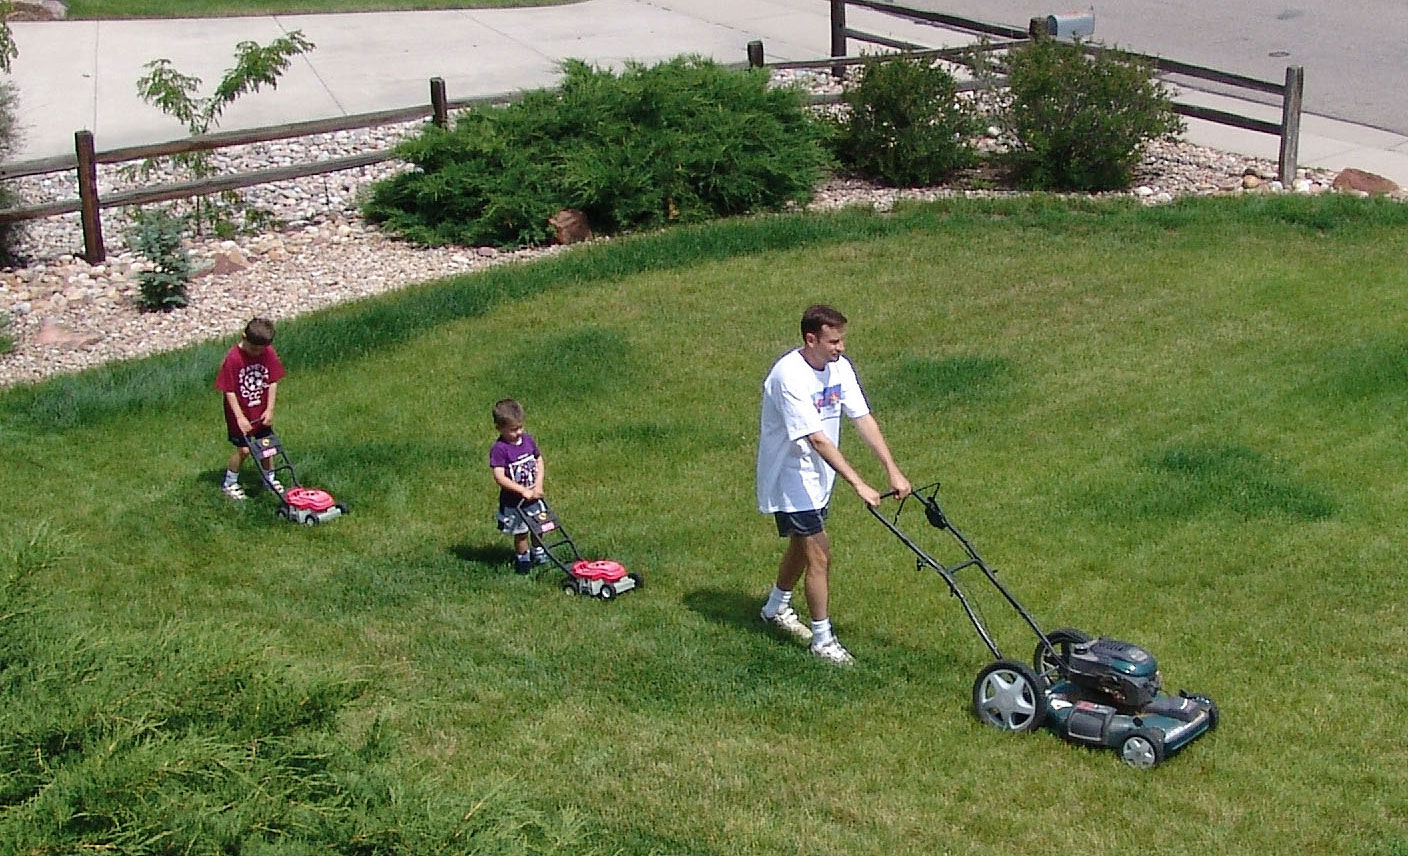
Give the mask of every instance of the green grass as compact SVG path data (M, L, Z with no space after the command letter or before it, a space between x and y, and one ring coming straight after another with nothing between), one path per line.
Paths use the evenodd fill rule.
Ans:
M190 639L243 651L252 639L276 667L358 682L324 739L355 753L376 721L396 747L376 760L376 774L465 804L501 792L507 816L545 819L539 850L677 854L1133 852L1160 846L1227 853L1403 854L1408 843L1404 603L1408 320L1401 297L1408 208L1363 199L1186 201L1166 208L1042 199L944 203L881 214L765 217L624 239L341 308L281 325L281 431L307 482L332 489L354 512L317 530L275 522L267 495L234 508L216 490L225 449L212 380L221 342L6 393L0 401L0 531L62 533L62 547L24 561L56 638ZM1152 773L1126 770L1113 755L983 728L967 710L971 683L987 655L953 599L841 487L833 511L835 621L860 665L838 671L760 629L755 614L781 545L751 502L759 383L772 359L794 344L801 308L829 301L852 317L849 346L898 460L915 481L942 479L948 513L1044 623L1121 636L1154 650L1169 683L1217 698L1224 725ZM550 572L524 579L506 571L486 463L492 401L517 396L549 461L549 493L580 545L643 572L648 586L611 604L562 597ZM1029 659L1033 640L1002 606L977 587L982 609L1011 655ZM852 432L843 443L872 479L879 473ZM21 811L0 802L0 833ZM942 558L947 545L918 531Z
M183 18L188 17L225 17L314 13L330 13L456 9L477 9L534 6L563 5L577 0L350 0L230 0L68 0L67 19Z

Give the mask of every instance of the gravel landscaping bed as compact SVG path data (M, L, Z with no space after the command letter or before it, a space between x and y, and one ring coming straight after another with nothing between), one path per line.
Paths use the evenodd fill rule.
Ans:
M57 373L74 372L113 360L139 357L218 337L233 338L248 318L258 315L279 319L422 282L561 251L559 246L503 252L490 247L424 248L392 238L360 218L357 196L372 183L406 167L390 162L370 167L250 188L243 193L246 206L266 211L279 226L231 240L197 238L188 245L200 273L190 282L188 307L165 313L143 313L136 308L137 276L145 262L126 246L127 213L113 208L103 212L103 229L109 258L92 267L81 258L82 234L76 214L29 223L19 246L34 262L23 268L0 270L0 318L7 318L14 351L0 357L0 386L37 381ZM1274 164L1180 142L1158 142L1149 147L1130 194L1148 204L1166 203L1180 196L1264 192L1320 193L1330 189L1334 173L1303 170L1292 188L1281 188ZM221 172L241 172L389 148L421 125L407 124L229 148L216 153L215 163ZM948 196L996 196L1008 191L954 186L896 189L838 178L819 187L808 209L822 210L860 204L886 209L899 200L931 200ZM77 198L73 174L66 173L15 180L25 204ZM117 168L104 166L99 171L99 194L134 186L137 182ZM831 86L829 75L789 74L817 92ZM160 174L143 180L146 185L175 179Z

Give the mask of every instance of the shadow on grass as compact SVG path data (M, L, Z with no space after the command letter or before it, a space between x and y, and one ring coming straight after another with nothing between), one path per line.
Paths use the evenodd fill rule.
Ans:
M487 570L496 571L511 566L514 559L514 553L511 548L503 544L457 544L449 547L449 552L461 561L483 565Z
M908 409L940 409L958 405L979 403L997 397L1010 384L1014 371L1009 361L1003 358L973 355L963 355L941 360L916 357L908 357L879 374L873 387L877 397Z
M1130 518L1185 518L1219 510L1248 518L1283 516L1314 522L1331 516L1339 508L1333 497L1286 474L1274 461L1246 447L1217 445L1173 446L1147 454L1139 463L1140 473L1126 483L1091 498L1093 505Z
M683 597L683 602L686 607L710 622L754 633L769 633L767 626L759 619L759 610L763 602L756 596L739 592L714 589L699 589L686 593Z

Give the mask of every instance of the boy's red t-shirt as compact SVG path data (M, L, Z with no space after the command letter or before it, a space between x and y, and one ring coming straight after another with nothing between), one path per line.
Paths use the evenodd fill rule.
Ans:
M279 381L286 374L273 346L267 346L259 357L253 357L236 344L227 354L215 380L215 387L223 393L235 392L245 416L252 423L257 423L266 411L268 400L267 391L269 386ZM235 415L227 400L222 396L228 432L232 437L240 434Z

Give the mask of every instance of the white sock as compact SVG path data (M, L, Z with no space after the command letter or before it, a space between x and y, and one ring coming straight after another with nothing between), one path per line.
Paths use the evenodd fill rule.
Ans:
M237 483L238 479L238 472L227 470L225 474L223 485L227 487Z
M818 647L823 646L834 638L832 627L829 618L824 618L819 620L812 620L810 624L813 635L812 638L812 647Z
M762 610L763 614L768 618L772 618L784 607L789 606L792 595L792 591L785 591L775 586L771 590L767 601Z

